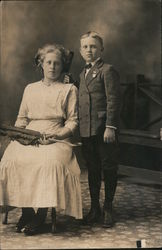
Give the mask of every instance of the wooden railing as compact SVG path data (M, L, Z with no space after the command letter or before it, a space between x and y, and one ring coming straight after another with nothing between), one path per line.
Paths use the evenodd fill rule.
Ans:
M121 130L119 136L119 141L120 143L124 143L136 145L147 146L157 148L162 148L162 140L160 140L160 138L159 134L157 134L149 132L138 130L126 129L128 130Z
M137 79L136 82L132 82L124 83L121 84L122 87L126 87L125 91L129 89L131 92L131 96L132 100L130 100L131 104L133 104L133 108L131 106L132 112L130 119L132 119L131 128L127 127L125 128L127 129L121 129L119 137L119 141L122 143L126 143L131 144L147 146L158 148L162 148L162 142L160 139L160 125L159 127L159 131L155 133L156 132L149 132L149 128L159 122L162 121L162 98L159 97L155 95L151 89L154 88L158 88L158 92L160 97L162 97L162 85L158 84L153 84L149 82L149 81L145 79L144 75L137 75ZM141 95L149 102L153 102L157 104L157 108L156 110L158 114L156 117L139 125L138 117L138 113L137 106L139 99L138 99ZM143 110L143 112L148 112L144 110ZM128 119L129 121L129 116Z

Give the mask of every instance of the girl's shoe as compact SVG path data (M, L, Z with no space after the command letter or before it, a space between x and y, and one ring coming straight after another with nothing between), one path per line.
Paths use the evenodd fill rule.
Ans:
M22 232L26 224L28 223L34 218L35 214L34 210L31 210L31 209L27 211L27 208L24 213L23 211L22 214L20 218L19 219L18 223L16 225L16 232L20 233L21 232Z
M42 225L44 224L44 220L43 222L38 215L35 215L34 219L32 221L25 225L24 229L23 231L25 235L30 236L37 234L41 232Z

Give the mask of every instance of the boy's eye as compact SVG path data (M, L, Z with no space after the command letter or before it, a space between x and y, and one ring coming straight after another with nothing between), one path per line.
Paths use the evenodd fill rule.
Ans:
M89 47L93 49L94 48L96 48L96 45L90 45ZM87 49L88 47L89 46L85 45L84 44L83 49Z

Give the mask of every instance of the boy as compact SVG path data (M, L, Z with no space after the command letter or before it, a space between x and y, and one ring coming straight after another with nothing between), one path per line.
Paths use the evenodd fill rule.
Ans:
M80 53L86 63L85 67L80 75L79 98L79 110L80 132L81 138L82 138L83 152L86 162L88 170L88 178L91 201L91 208L88 214L84 218L84 222L88 224L94 223L99 221L101 217L101 212L99 200L101 181L101 169L103 169L104 176L105 198L103 210L103 227L112 227L113 223L112 204L117 183L118 148L117 136L119 117L120 91L119 75L111 65L105 64L101 58L101 56L103 49L103 39L95 32L90 31L81 37L81 41Z

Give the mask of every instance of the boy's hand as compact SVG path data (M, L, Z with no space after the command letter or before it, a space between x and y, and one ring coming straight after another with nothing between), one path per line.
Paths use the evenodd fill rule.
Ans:
M115 142L115 129L113 128L106 127L104 134L104 142L107 143L111 143Z
M65 74L63 82L66 84L66 83L70 83L70 76L67 74Z

